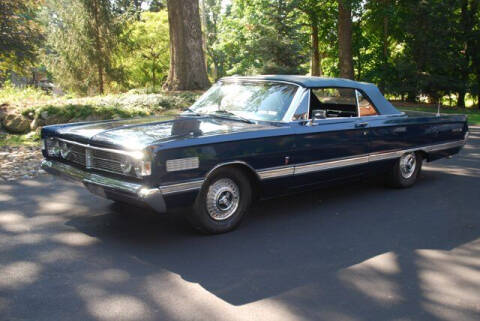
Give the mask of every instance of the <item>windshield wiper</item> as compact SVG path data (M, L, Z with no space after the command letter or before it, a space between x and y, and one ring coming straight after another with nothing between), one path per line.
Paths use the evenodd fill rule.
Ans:
M214 114L218 114L228 116L231 118L237 119L245 122L253 124L255 122L247 118L241 116L232 112L225 110L217 110L212 113Z

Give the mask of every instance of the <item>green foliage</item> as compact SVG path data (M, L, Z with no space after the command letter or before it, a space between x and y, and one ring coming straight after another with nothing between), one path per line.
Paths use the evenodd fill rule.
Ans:
M144 93L157 92L167 76L169 64L169 32L165 0L2 0L0 6L0 82L4 81L10 71L25 73L34 67L38 51L49 76L65 91L86 94L123 91L133 88L141 88ZM466 106L473 95L479 107L480 81L480 0L380 0L349 0L353 10L353 59L356 79L376 83L385 94L411 101L441 101L443 97L455 96L459 106ZM326 76L338 76L338 0L200 0L208 71L211 79L216 80L224 75L281 73L306 74L318 60L321 73ZM13 91L9 84L3 91L3 95ZM36 97L35 89L27 88L32 96ZM318 51L314 50L314 40L318 39Z
M237 0L224 9L220 6L221 2L207 1L207 5L209 19L207 35L214 33L214 37L207 38L209 42L209 56L217 65L217 73L216 78L225 74L262 74L275 73L296 74L305 72L303 65L307 58L302 50L300 30L301 25L297 20L298 13L294 11L291 1L276 0L272 1L260 0ZM213 16L218 15L221 11L221 17L215 22Z
M19 135L15 134L0 134L0 146L17 146L21 145L25 146L36 146L40 144L40 137L39 133L35 132L31 132L31 133Z
M21 102L24 103L32 102L45 101L51 99L51 96L46 93L40 89L33 87L29 87L21 88L13 86L10 81L7 80L0 89L0 105L5 104L11 105L15 105Z
M132 92L123 94L91 97L70 99L65 100L57 99L26 107L21 110L22 115L30 118L47 116L47 124L61 123L85 120L98 120L120 118L128 118L140 116L159 115L171 115L190 106L196 100L200 94L199 92L181 92L150 94L144 94Z
M28 69L35 62L37 49L41 45L43 40L41 27L37 20L37 15L41 0L2 0L0 3L0 80L4 79L9 71L13 70L19 73L25 73Z
M470 108L441 108L440 112L443 114L466 114L468 117L468 123L471 125L480 125L480 112L478 109ZM437 111L436 107L432 106L412 105L406 105L402 104L396 106L399 110L404 111L416 111L423 112L436 113Z
M118 38L127 17L114 15L110 0L48 0L43 16L47 31L46 35L47 44L43 51L43 60L47 67L52 73L56 82L66 89L82 93L103 92L104 86L114 82L122 82L123 75L121 70L114 68L112 58L118 47Z
M159 12L143 12L138 20L133 20L128 23L122 35L122 45L117 55L116 62L124 71L126 80L126 86L130 88L146 87L150 87L153 92L162 84L168 75L169 61L169 42L168 19L167 12L163 10Z

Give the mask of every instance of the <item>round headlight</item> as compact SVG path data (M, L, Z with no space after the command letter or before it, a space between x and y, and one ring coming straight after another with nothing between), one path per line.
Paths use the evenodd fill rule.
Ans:
M61 157L66 159L69 155L71 151L67 144L65 142L61 142L60 145L60 151Z
M123 173L127 175L128 173L129 175L131 171L133 166L131 161L127 159L122 159L124 160L120 161L120 166Z
M60 155L60 149L58 141L55 140L53 143L51 150L53 155L57 157L61 156Z

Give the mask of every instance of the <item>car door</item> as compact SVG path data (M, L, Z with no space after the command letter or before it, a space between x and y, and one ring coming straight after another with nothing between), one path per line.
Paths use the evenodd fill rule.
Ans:
M369 150L368 137L368 122L358 117L358 109L355 89L347 88L322 88L317 90L313 89L310 93L309 121L299 122L296 130L295 149L292 160L295 165L294 188L320 184L327 182L347 179L363 175L367 167ZM327 117L323 119L311 119L316 110L321 110Z

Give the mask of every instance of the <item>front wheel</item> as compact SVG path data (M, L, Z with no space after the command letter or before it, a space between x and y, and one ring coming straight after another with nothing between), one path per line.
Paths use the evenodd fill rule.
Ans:
M423 158L421 154L414 152L404 154L397 160L389 174L388 181L389 185L399 188L404 188L412 186L416 181L419 174L422 166Z
M250 183L248 179L240 170L232 168L225 168L217 171L205 182L195 202L193 212L189 213L188 217L193 226L207 233L215 234L227 232L237 227L252 201L252 191Z

